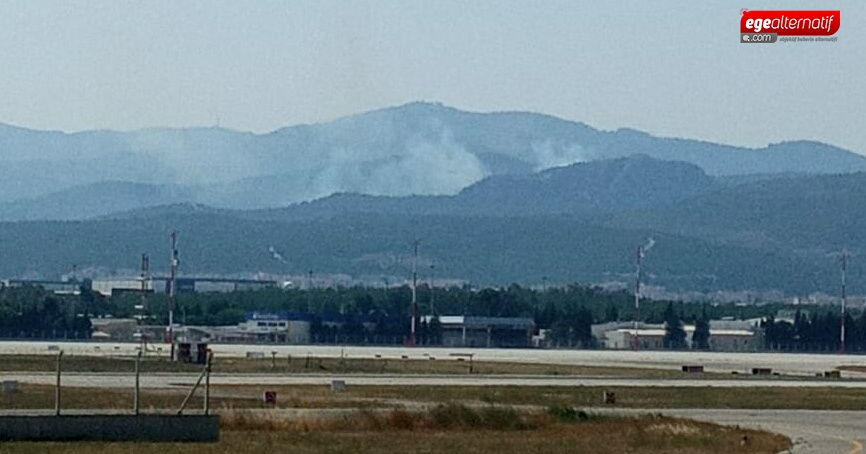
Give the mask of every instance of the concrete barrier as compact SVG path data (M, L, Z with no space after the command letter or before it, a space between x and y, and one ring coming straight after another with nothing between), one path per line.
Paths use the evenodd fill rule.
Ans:
M217 442L219 438L219 415L213 415L24 415L0 415L0 440L5 441L106 441L121 442L125 441L138 442Z

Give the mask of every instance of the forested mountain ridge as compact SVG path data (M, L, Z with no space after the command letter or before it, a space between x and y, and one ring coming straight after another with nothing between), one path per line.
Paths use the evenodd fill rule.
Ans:
M527 175L577 163L608 160L641 154L660 160L692 163L711 176L732 176L791 173L824 174L866 171L866 157L826 144L807 141L782 142L756 150L695 140L656 137L636 130L601 131L588 125L537 113L523 112L474 113L432 103L413 103L354 115L320 124L290 126L262 135L217 128L149 129L128 132L87 131L70 134L0 125L0 220L75 219L110 213L114 203L120 211L171 203L198 203L226 209L274 208L342 193L393 196L453 195L493 175ZM118 183L139 185L140 198L118 198L114 192ZM149 195L166 194L160 204ZM61 204L69 208L64 210L51 209Z

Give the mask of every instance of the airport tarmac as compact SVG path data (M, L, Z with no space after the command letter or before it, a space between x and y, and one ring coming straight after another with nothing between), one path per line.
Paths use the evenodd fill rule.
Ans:
M768 368L783 375L810 376L832 370L840 366L866 366L866 356L857 355L819 354L709 352L684 351L680 352L656 351L519 349L478 349L435 347L336 346L300 345L210 344L215 357L244 357L251 353L269 357L273 354L279 358L312 356L321 357L371 358L375 357L399 359L403 357L421 359L432 357L439 359L454 358L471 354L475 360L505 362L666 369L679 369L684 365L703 365L707 372L750 373L752 368ZM141 346L137 343L87 342L24 342L2 341L0 345L0 354L55 354L62 349L65 355L115 356L134 356ZM170 346L163 344L148 345L148 355L167 356ZM842 372L843 377L866 378L864 374Z
M618 414L661 414L716 423L725 425L752 428L783 434L789 437L794 444L791 454L853 454L862 453L866 442L866 412L854 411L800 410L748 410L726 409L679 409L645 410L619 409L613 410L604 409L596 411Z

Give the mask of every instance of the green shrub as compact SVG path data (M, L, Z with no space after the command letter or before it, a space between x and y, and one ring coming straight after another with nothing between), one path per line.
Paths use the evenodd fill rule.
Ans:
M547 408L547 413L556 419L563 422L573 422L584 421L590 419L590 415L585 411L576 409L568 406L554 406Z

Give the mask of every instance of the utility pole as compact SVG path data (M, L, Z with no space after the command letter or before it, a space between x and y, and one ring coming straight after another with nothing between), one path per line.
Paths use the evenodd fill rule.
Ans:
M312 290L313 284L313 269L308 270L307 287L308 311L314 311L313 304L313 294ZM321 300L319 306L315 309L316 313L321 314L323 311Z
M170 349L171 359L174 360L175 356L175 345L173 333L173 314L175 306L177 269L179 265L177 245L177 231L172 231L170 236L171 240L171 251L168 307L168 325L168 340L171 345Z
M146 337L141 328L142 325L147 313L147 300L149 264L149 258L147 254L142 254L141 258L140 285L140 304L138 310L138 334L141 345L141 349L140 350L142 353L146 351Z
M640 307L639 307L641 292L641 262L643 255L643 246L638 246L636 257L636 282L634 294L634 335L632 341L632 350L639 350L639 338L638 334L640 315Z
M846 285L847 251L843 251L841 257L841 297L840 306L841 310L840 333L840 345L839 354L842 355L845 353L845 330L846 308Z
M406 345L414 348L416 340L416 328L417 306L417 268L419 239L415 239L413 242L414 253L413 258L412 279L411 292L411 298L410 315L411 319L410 324L410 335Z
M434 277L435 265L431 264L429 269L431 270L429 279L430 301L430 314L431 316L435 315L435 304L434 306L435 295L433 283L434 283Z
M71 304L72 328L75 333L76 338L77 336L77 319L76 300L74 297ZM72 283L73 287L73 294L77 286L80 294L82 289L80 287L77 283L76 273L77 271L77 265L73 263L70 277L66 280ZM84 308L85 312L87 311L87 308Z

